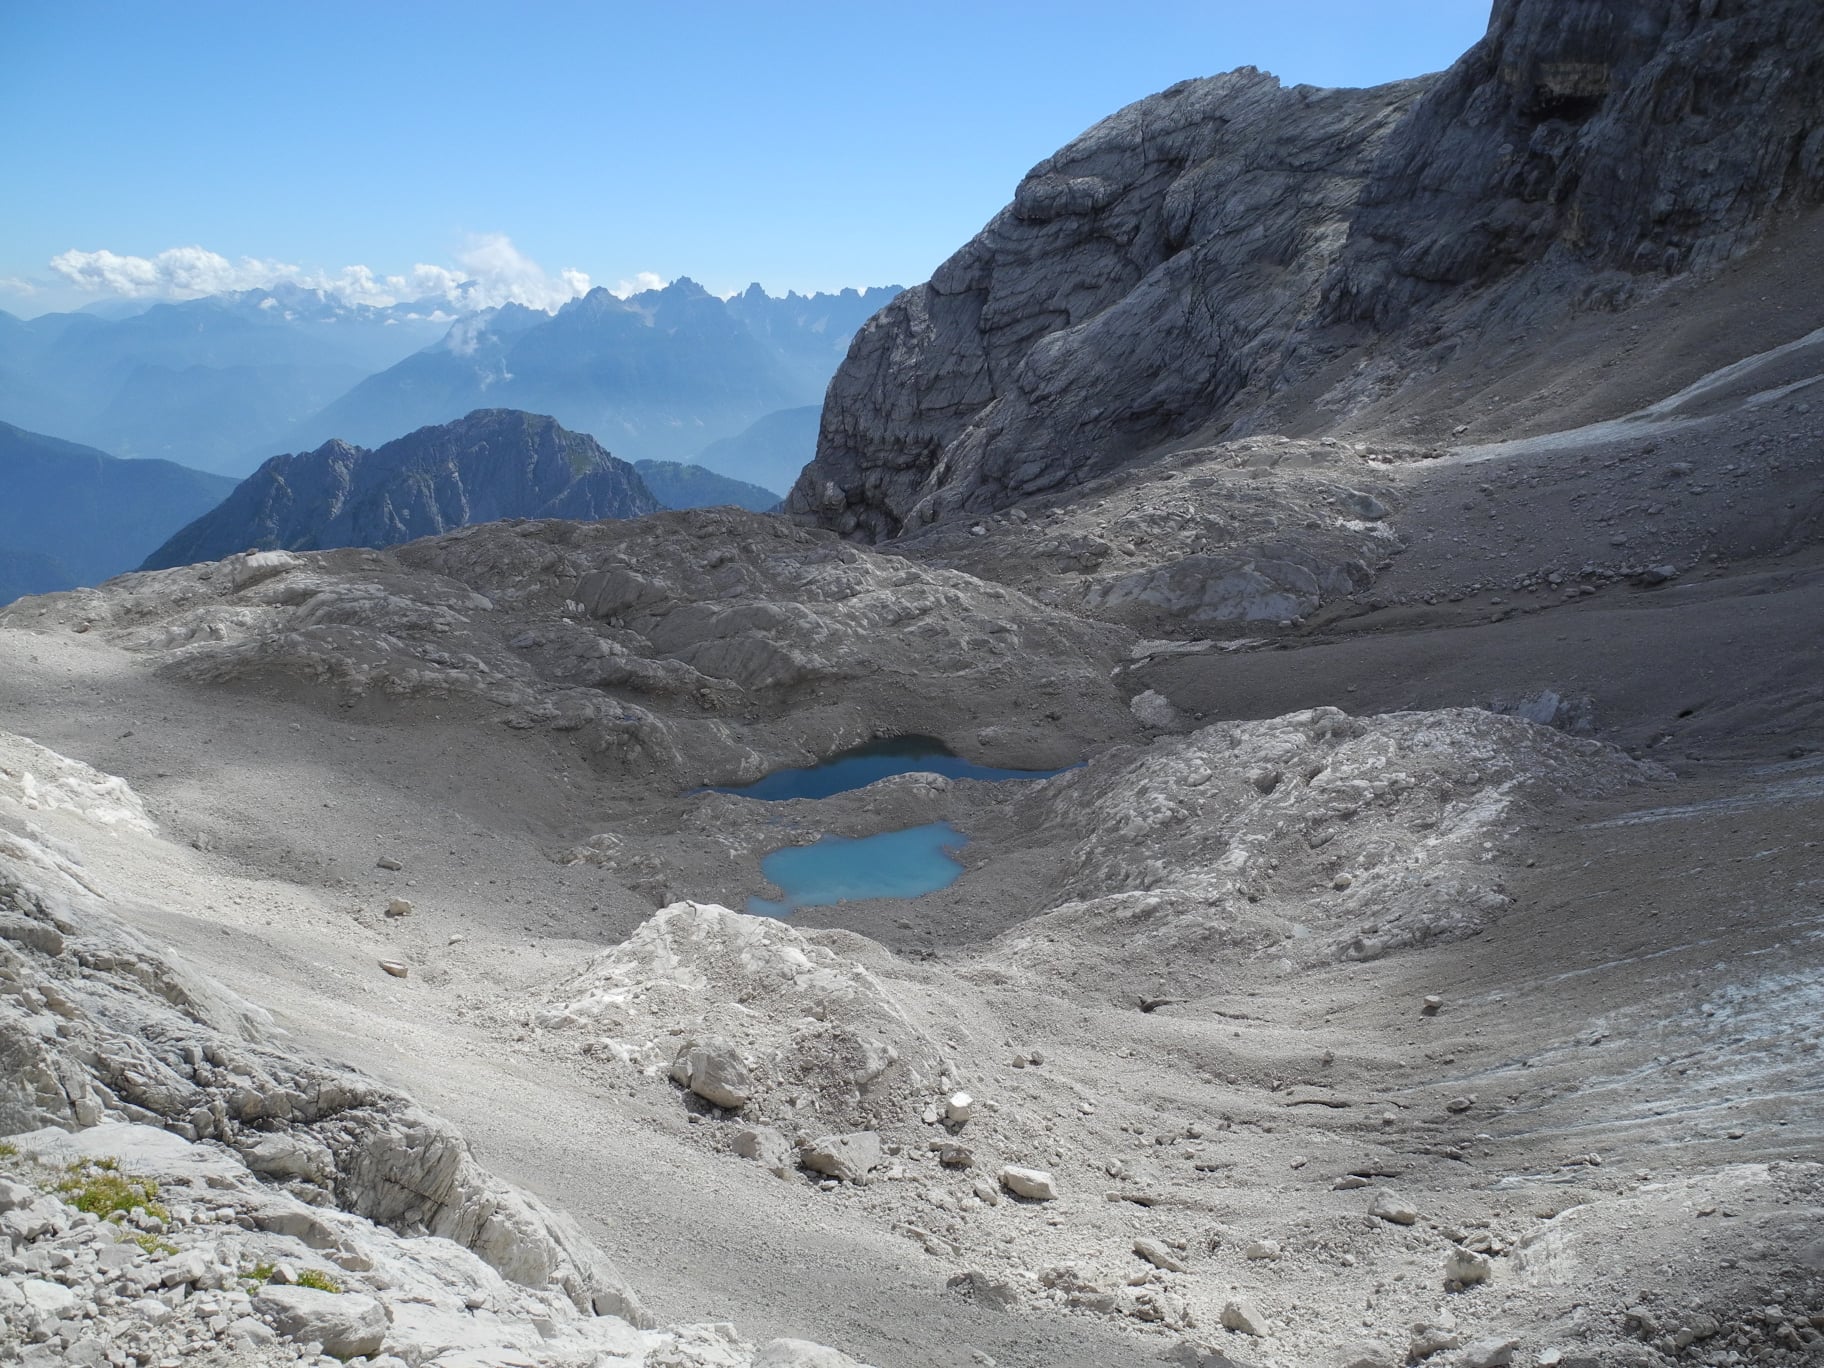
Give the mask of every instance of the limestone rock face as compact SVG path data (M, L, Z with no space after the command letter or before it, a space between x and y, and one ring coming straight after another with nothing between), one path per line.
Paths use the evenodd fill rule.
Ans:
M1761 236L1776 208L1816 201L1824 187L1824 12L1806 0L1745 4L1616 7L1599 0L1498 0L1487 35L1431 87L1381 147L1326 290L1326 312L1334 320L1396 325L1451 290L1511 278L1548 259L1631 276L1670 273L1713 266Z
M1223 76L1184 82L1107 118L1027 174L1007 208L926 283L901 295L862 329L827 395L816 458L792 490L787 507L857 539L880 541L952 512L991 509L1110 470L1137 447L1197 424L1240 391L1256 368L1276 363L1283 333L1317 304L1324 263L1347 232L1347 218L1379 144L1424 87L1415 81L1364 92L1286 88L1270 75L1246 68Z
M1179 84L1114 114L1029 172L1008 207L922 285L897 298L859 333L827 396L816 458L791 492L787 508L858 540L881 541L953 515L983 513L1095 477L1162 443L1214 425L1245 431L1279 392L1331 366L1311 400L1343 407L1429 363L1373 378L1334 363L1388 339L1424 358L1446 316L1553 318L1582 303L1618 307L1669 273L1707 269L1757 240L1782 208L1816 202L1824 188L1824 15L1810 0L1623 8L1593 0L1499 0L1486 37L1443 75L1355 92L1288 87L1252 68Z

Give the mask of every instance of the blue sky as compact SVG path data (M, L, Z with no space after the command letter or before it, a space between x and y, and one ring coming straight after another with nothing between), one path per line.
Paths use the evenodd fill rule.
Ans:
M1485 30L1490 0L1290 0L1100 3L749 4L415 3L86 3L82 0L0 0L0 195L0 307L25 316L126 291L156 297L295 274L347 283L351 266L416 287L467 274L534 294L687 274L721 293L757 280L774 292L921 280L1002 205L1025 170L1101 117L1174 81L1251 63L1291 81L1360 86L1443 68ZM72 272L100 288L82 292L64 277Z

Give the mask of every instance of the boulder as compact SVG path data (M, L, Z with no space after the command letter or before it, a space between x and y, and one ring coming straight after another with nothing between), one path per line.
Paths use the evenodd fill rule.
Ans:
M1171 1272L1184 1272L1187 1266L1170 1249L1157 1240L1142 1238L1136 1240L1133 1245L1134 1253L1147 1262L1163 1270Z
M1268 1334L1267 1321L1248 1298L1234 1298L1225 1302L1220 1313L1220 1323L1224 1328L1234 1332L1260 1337Z
M845 1182L860 1182L880 1164L882 1156L879 1134L870 1130L822 1137L800 1147L800 1163L808 1169Z
M1454 1248L1445 1256L1443 1272L1446 1282L1469 1286L1488 1281L1492 1274L1493 1262L1485 1255L1463 1248Z
M1410 1226L1418 1220L1419 1213L1412 1204L1389 1189L1378 1189L1369 1207L1369 1214L1391 1223Z
M1517 1339L1494 1336L1478 1337L1463 1346L1456 1356L1455 1363L1461 1368L1504 1368L1512 1363L1514 1351L1520 1343Z
M731 1041L718 1035L687 1043L679 1052L671 1067L671 1077L693 1093L716 1106L737 1111L751 1099L753 1086L752 1074Z
M1053 1175L1047 1171L1019 1166L1005 1166L998 1175L1001 1185L1016 1196L1035 1201L1054 1201L1058 1195Z
M777 1339L762 1345L753 1360L752 1368L861 1368L856 1360L836 1350L810 1342L796 1339Z
M791 1146L784 1135L770 1128L748 1127L737 1131L732 1140L732 1149L737 1156L757 1162L764 1168L781 1178L789 1178L793 1171Z
M319 1342L327 1354L341 1358L377 1354L384 1342L389 1322L383 1306L373 1298L355 1293L336 1293L303 1286L276 1287L265 1286L254 1299L255 1310L285 1336L299 1343Z

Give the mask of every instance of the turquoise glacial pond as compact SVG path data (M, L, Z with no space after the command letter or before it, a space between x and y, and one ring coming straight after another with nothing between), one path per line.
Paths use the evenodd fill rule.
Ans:
M1018 770L985 766L958 757L939 740L924 735L883 738L838 753L812 767L778 770L752 783L739 786L712 786L710 791L769 801L803 798L818 799L866 786L890 776L915 772L933 772L947 777L986 780L1037 780L1051 777L1062 770Z
M914 898L950 885L963 873L963 866L952 855L969 841L967 836L945 821L859 838L824 836L811 845L786 847L772 852L762 860L762 872L786 895L779 901L750 897L746 909L750 914L783 917L801 907L877 898Z

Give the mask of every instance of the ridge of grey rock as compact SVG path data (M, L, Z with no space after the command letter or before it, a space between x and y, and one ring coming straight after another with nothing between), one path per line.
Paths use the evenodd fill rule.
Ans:
M857 540L882 541L949 517L990 511L1096 477L1165 442L1216 429L1238 436L1269 418L1273 396L1324 371L1306 401L1344 412L1434 371L1448 353L1438 343L1498 318L1550 322L1578 308L1621 308L1675 274L1710 270L1758 240L1785 209L1817 202L1824 184L1824 15L1806 3L1663 8L1626 16L1593 0L1499 0L1487 36L1445 74L1355 92L1289 87L1251 68L1176 85L1108 117L1028 173L1008 206L925 283L897 298L861 330L828 393L816 457L789 494L787 509Z

